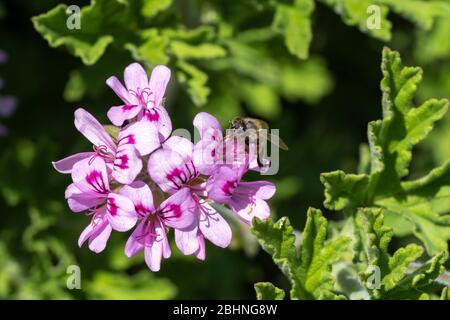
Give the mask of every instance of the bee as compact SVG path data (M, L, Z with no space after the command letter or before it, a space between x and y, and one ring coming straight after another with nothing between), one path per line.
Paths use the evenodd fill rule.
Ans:
M268 141L272 143L283 150L288 151L288 147L283 141L282 139L274 135L269 132L269 125L264 121L260 119L253 118L247 117L236 117L230 121L229 131L228 129L227 137L230 138L230 134L234 136L243 134L245 137L246 148L248 152L248 150L250 141L256 141L258 153L257 159L259 167L263 166L262 160L265 152L264 145L265 147L265 141Z

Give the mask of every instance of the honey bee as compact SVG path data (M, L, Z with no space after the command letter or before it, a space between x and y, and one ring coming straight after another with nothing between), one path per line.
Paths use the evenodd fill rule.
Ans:
M256 141L258 153L257 159L259 167L263 166L262 160L265 152L264 145L265 147L265 141L268 141L272 143L283 150L287 151L288 149L287 145L283 141L282 139L274 135L269 132L269 126L264 120L247 117L236 117L230 121L229 132L228 137L230 137L229 134L234 135L244 135L245 137L246 149L248 150L250 140L251 141ZM240 133L236 133L237 130Z

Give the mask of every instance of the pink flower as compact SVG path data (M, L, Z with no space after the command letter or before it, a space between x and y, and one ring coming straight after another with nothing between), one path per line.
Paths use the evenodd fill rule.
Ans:
M89 248L92 252L98 253L102 252L105 248L112 231L112 228L108 220L106 206L103 206L96 211L94 215L90 224L84 229L79 238L78 244L80 248L86 240L88 240Z
M110 190L107 168L103 159L97 157L93 159L84 159L76 163L72 170L72 177L73 183L67 187L65 194L70 209L74 212L82 212L90 209L93 216L92 222L93 226L89 226L82 235L79 242L82 243L88 238L96 238L97 234L106 222L110 225L112 229L122 232L127 231L133 227L137 221L137 217L134 212L134 206L131 200L120 194L115 193Z
M270 214L270 209L266 201L272 197L276 190L275 186L269 181L259 181L249 182L241 181L242 177L247 170L248 165L243 165L239 166L221 166L209 179L206 186L208 197L218 203L229 205L236 214L249 225L254 217L264 220L268 218Z
M78 153L53 163L54 168L59 172L64 173L71 173L74 165L80 161L88 158L92 159L96 157L102 158L108 165L112 166L112 176L117 182L125 184L130 183L135 179L142 169L142 161L140 156L148 154L160 146L156 130L154 127L145 122L134 123L123 128L120 132L117 145L99 122L88 112L80 108L75 111L75 126L87 139L93 143L94 152L88 152Z
M195 218L193 211L195 206L191 199L187 188L181 190L170 197L163 202L158 209L154 209L152 194L150 188L143 182L137 181L132 184L124 187L119 192L132 200L134 205L136 214L139 216L140 222L126 243L125 254L129 257L136 255L140 251L144 250L145 260L149 268L153 271L159 271L162 258L170 258L171 251L167 237L166 228L183 229L192 225Z
M108 78L106 82L121 99L126 105L111 107L108 113L108 117L113 124L120 127L125 121L137 117L141 120L148 121L156 126L160 135L162 141L166 139L170 136L172 129L171 119L162 104L163 97L168 83L170 79L170 70L166 67L161 65L154 67L149 81L145 71L139 63L134 63L125 68L124 74L125 88L115 76Z
M184 138L173 136L163 144L163 148L156 151L150 156L148 163L148 172L153 181L165 192L176 194L182 190L189 190L189 196L191 199L186 201L193 201L196 221L190 228L180 229L175 229L175 237L176 243L180 250L186 255L194 253L199 259L204 259L204 237L219 247L227 247L230 243L232 234L229 225L222 217L208 202L205 198L205 182L199 177L199 173L193 161L193 153L194 145L188 140Z

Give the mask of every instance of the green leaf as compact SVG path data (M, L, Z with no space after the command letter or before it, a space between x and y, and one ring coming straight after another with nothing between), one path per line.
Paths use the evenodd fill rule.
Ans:
M434 21L439 17L447 17L450 13L450 3L440 0L405 0L401 1L393 0L379 0L375 2L387 4L391 10L401 15L405 18L416 24L420 27L424 29L430 29L433 25Z
M257 299L260 300L283 300L285 296L285 292L283 290L276 287L271 283L267 282L261 282L255 284L255 290L257 295Z
M177 289L169 280L157 277L147 271L143 271L133 276L129 276L125 274L104 272L102 271L95 274L93 279L86 288L88 297L92 299L121 300L151 300L173 299L177 293Z
M281 107L279 97L274 89L264 84L255 82L247 81L243 81L239 86L239 92L241 96L241 99L247 103L250 110L255 114L260 117L268 119L272 119L278 116L281 112Z
M378 299L382 299L400 297L406 297L404 292L409 292L414 298L418 298L424 294L425 287L438 280L439 276L444 270L443 265L447 258L447 253L444 251L438 254L425 263L415 262L423 255L423 248L415 244L410 244L405 247L398 249L391 257L388 253L387 249L392 238L393 233L392 229L384 225L384 215L382 209L368 208L363 208L356 213L355 234L356 243L355 248L357 261L362 263L361 281L367 288L373 298ZM374 278L380 282L371 282L372 286L369 286L369 280ZM379 278L375 277L378 273Z
M311 0L296 0L294 5L279 4L276 6L275 15L273 23L273 28L284 35L286 45L289 51L289 52L301 59L308 59L310 43L312 39L311 22L311 16L314 9L314 2Z
M161 35L157 29L148 29L140 33L141 40L138 44L134 43L126 43L124 47L132 54L133 58L139 61L145 62L151 65L155 66L159 64L167 64L170 59L166 51L170 40L166 37Z
M421 240L431 255L447 248L447 241L450 237L450 173L450 162L433 170L427 175L419 179L407 181L402 180L409 174L409 167L412 157L412 148L426 137L432 129L435 122L444 116L448 108L448 100L431 99L415 108L413 102L414 95L422 76L421 68L403 66L398 53L385 48L383 52L382 70L384 77L381 82L383 113L383 119L369 123L368 134L370 157L370 172L362 174L349 174L339 171L322 174L321 180L325 187L325 207L334 210L353 211L357 208L374 206L385 209L389 214L398 215L410 223L414 234Z
M301 63L290 61L282 62L279 67L280 71L280 90L283 97L290 101L295 101L299 99L303 100L310 104L314 104L318 102L332 91L333 87L333 80L331 75L327 68L325 63L322 59L315 57L310 57L308 60ZM301 82L301 86L297 85Z
M392 11L400 15L414 23L420 27L427 30L431 28L436 20L442 17L448 17L450 10L450 3L440 0L401 0L403 1L395 0L319 0L335 10L334 11L340 15L345 23L351 26L357 26L361 31L374 37L385 41L390 40L392 24L387 18L389 12ZM379 18L379 28L371 27L370 23L374 18Z
M35 28L48 42L51 47L56 47L65 46L70 53L82 59L83 63L90 65L96 63L104 53L106 49L114 40L113 32L120 30L132 28L128 18L129 12L129 6L126 2L118 0L92 0L91 5L82 8L80 12L80 29L69 29L67 26L67 20L70 16L66 12L68 6L61 4L44 14L37 16L32 19Z
M299 261L297 257L297 251L295 245L296 238L292 227L287 217L283 217L275 223L269 220L264 221L254 220L252 232L257 238L264 250L268 252L281 270L287 277L292 279L294 277L292 268L294 268L298 265Z
M350 239L346 237L341 237L329 242L325 242L327 223L320 210L312 209L308 209L306 226L302 236L302 243L299 256L297 256L297 250L295 246L295 235L287 217L282 218L276 223L269 221L254 221L252 232L257 236L258 240L264 249L273 257L274 261L280 268L290 281L292 286L291 293L291 299L341 299L343 297L332 292L334 286L335 280L332 274L331 269L332 265L338 261L348 246Z
M446 59L450 54L450 37L448 37L448 30L450 30L450 19L447 17L442 17L437 19L432 29L428 31L422 30L418 31L416 44L414 52L416 58L423 63L429 63L439 59Z
M182 41L174 40L170 44L170 49L173 54L179 59L183 60L192 59L211 59L218 58L222 57L226 55L226 51L220 46L215 44L208 43L204 43L197 45L192 45Z
M450 300L450 292L449 287L445 287L442 291L440 298L440 300Z
M206 73L202 71L195 66L184 61L180 61L176 64L179 69L177 75L178 81L187 88L187 91L195 105L200 106L204 105L210 92L210 90L207 86L208 77Z
M148 18L150 18L156 15L160 12L165 10L170 7L171 3L172 5L172 0L144 0L141 12L142 15Z
M368 20L371 16L375 16L373 12L368 9L378 1L368 0L319 0L332 8L335 12L341 16L343 21L348 25L358 27L361 31L381 40L388 41L391 37L391 23L388 19L387 21L388 9L385 5L378 5L380 12L380 24L379 28L368 28Z

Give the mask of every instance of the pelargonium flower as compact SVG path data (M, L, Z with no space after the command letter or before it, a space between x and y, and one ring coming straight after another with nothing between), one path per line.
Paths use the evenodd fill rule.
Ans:
M103 251L113 230L123 232L130 230L137 224L125 246L125 255L131 257L144 250L145 262L151 271L159 271L162 260L170 257L172 252L168 238L172 229L176 245L184 255L194 255L202 261L206 257L205 238L217 246L225 248L231 243L232 232L229 225L213 206L214 202L228 206L249 224L254 216L265 220L271 212L265 200L272 197L275 191L274 185L266 181L246 182L241 179L252 163L246 144L239 144L233 136L223 136L220 124L212 115L201 111L192 122L200 134L200 140L195 145L184 137L171 136L172 126L169 116L161 104L170 76L170 70L163 66L156 66L149 81L144 70L137 62L126 67L124 74L125 88L116 77L110 77L106 82L126 104L109 108L108 117L114 125L120 127L118 137L112 137L93 116L81 108L75 111L75 126L93 145L94 151L78 153L53 163L57 171L71 175L73 182L67 187L65 195L70 209L75 212L87 211L92 218L90 223L81 234L78 241L79 246L88 241L89 249L97 253ZM159 205L155 205L152 192L156 192Z
M248 164L237 166L231 166L223 165L211 176L207 182L206 187L208 197L218 203L229 205L234 212L244 221L249 225L255 216L262 220L267 219L270 214L270 209L266 201L274 195L276 190L275 186L270 181L258 181L246 182L241 180L248 168Z
M150 157L148 163L148 172L153 181L165 192L172 194L188 189L190 191L186 196L186 201L195 203L195 212L196 220L191 228L175 230L175 239L178 247L185 254L190 254L195 253L198 258L204 258L203 246L204 249L203 236L217 246L222 247L227 247L230 243L232 234L229 225L217 211L210 205L205 197L205 185L204 181L200 176L196 166L193 160L194 145L188 140L181 137L173 136L164 143L162 148L155 151Z
M193 209L195 205L188 196L189 190L185 188L176 193L167 199L156 210L154 206L152 193L148 185L141 181L137 181L129 185L125 186L121 189L120 193L126 196L133 201L135 207L135 211L139 218L140 222L128 240L125 247L125 254L129 257L136 255L140 251L144 250L145 260L149 268L153 271L159 271L162 258L170 258L171 251L166 232L166 228L182 229L188 227L193 223L195 218Z
M106 82L125 104L124 105L111 107L108 112L108 117L113 124L120 127L125 121L136 117L140 120L147 121L156 126L160 135L161 141L167 139L170 135L172 130L172 126L170 118L162 103L165 91L170 78L170 69L161 65L155 67L152 72L149 80L145 71L139 63L134 63L125 68L124 75L125 88L122 84L115 76L108 78Z
M125 127L120 131L117 145L113 140L100 123L88 112L81 108L75 111L75 125L79 132L83 134L89 141L93 143L94 152L84 152L75 154L53 163L54 168L61 173L71 173L74 165L82 159L99 157L112 167L112 175L117 182L125 184L131 183L142 170L142 161L140 156L146 155L160 146L158 136L155 128L147 123L143 122L134 123Z
M106 218L112 229L123 232L127 231L133 227L137 221L137 217L134 212L134 206L132 201L126 197L111 190L109 182L108 170L105 161L98 157L91 159L84 159L76 163L73 168L71 174L73 182L67 188L65 194L70 209L74 212L82 212L90 210L93 217L93 223L98 225L98 218ZM99 210L105 206L106 210Z

